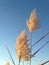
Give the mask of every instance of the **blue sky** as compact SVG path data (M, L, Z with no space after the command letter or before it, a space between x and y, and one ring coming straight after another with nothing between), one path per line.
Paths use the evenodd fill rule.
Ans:
M15 62L16 62L17 65L18 63L18 59L16 55L15 49L16 45L16 39L17 35L19 35L21 31L24 31L22 30L26 29L27 35L31 36L30 35L30 34L27 27L26 23L26 19L30 17L29 16L32 10L35 8L37 9L37 13L40 21L41 27L39 30L35 31L32 35L32 42L33 40L32 44L36 42L41 36L42 38L42 34L43 35L49 31L49 0L0 0L0 62L1 64L0 65L5 65L6 61L10 61L11 63L11 60L7 51L4 45L5 43L9 48L10 50ZM32 65L36 65L41 63L49 59L49 49L48 51L49 47L49 44L47 44L42 50L41 48L41 52L40 50L36 55L35 58L32 59ZM43 44L49 40L49 36L48 36L45 38L33 48L33 51L35 51Z

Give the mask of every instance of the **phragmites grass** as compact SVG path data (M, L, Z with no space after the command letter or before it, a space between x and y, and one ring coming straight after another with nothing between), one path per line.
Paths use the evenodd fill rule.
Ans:
M26 34L26 33L25 29L24 31L22 31L16 41L17 45L16 48L16 52L19 59L19 65L22 58L24 61L29 61L30 59L31 58L35 56L33 55L36 55L45 45L49 43L49 41L44 44L33 54L30 53L31 49L29 46L30 46L30 43L29 45L27 41L29 40Z
M40 48L32 55L33 54L30 54L31 49L32 48L28 47L32 45L28 44L29 39L28 38L26 34L26 31L24 29L20 34L16 41L17 47L16 45L16 49L17 55L19 59L24 59L22 60L26 61L30 60L30 55L32 57L34 55L42 48L48 43L49 43L49 41L46 43Z
M44 38L49 34L49 32L47 33L43 36L36 42L33 44L32 43L32 32L33 32L41 27L40 26L39 20L37 16L36 9L34 9L31 13L30 17L28 17L30 18L26 20L27 26L30 32L31 36L29 39L26 33L26 30L23 30L17 38L16 41L16 53L19 60L19 61L18 65L20 65L20 62L21 60L26 61L30 61L30 65L31 65L31 61L32 57L34 57L43 47L49 43L49 41L48 41L39 48L32 54L32 47L34 46ZM7 46L6 47L6 48L12 61L13 65L16 65L10 52ZM49 62L49 60L45 62L40 65L43 65ZM8 62L4 65L10 65L10 63ZM30 39L30 44L29 42ZM24 61L23 64L24 65Z
M38 29L40 28L39 20L37 16L36 9L34 9L31 13L30 18L29 16L29 21L27 18L26 21L27 25L31 35L31 44L32 42L32 32L33 32ZM30 58L30 65L31 65L31 56ZM31 46L31 48L32 48L32 47ZM31 52L30 53L31 55Z

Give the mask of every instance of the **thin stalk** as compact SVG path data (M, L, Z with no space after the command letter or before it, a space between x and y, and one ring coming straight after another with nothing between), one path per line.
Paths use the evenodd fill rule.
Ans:
M7 46L5 46L7 50L12 61L13 65L15 65L15 63L9 50Z
M30 65L31 65L31 50L30 52ZM31 43L30 44L32 45L32 32L31 35ZM32 46L31 47L32 50Z
M43 36L36 42L31 46L33 47L34 46L44 38L49 34L49 32L47 33Z
M21 57L20 55L19 61L19 65L20 65Z
M23 65L24 65L24 61L23 60Z
M49 62L49 60L45 62L40 65L43 65Z
M32 57L36 55L41 49L49 43L49 41L47 42L38 49L32 56Z

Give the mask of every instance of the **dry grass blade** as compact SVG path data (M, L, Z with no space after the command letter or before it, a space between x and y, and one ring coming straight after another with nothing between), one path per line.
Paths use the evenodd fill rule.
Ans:
M31 46L33 47L34 46L44 38L49 34L49 32L47 33L43 36L36 42Z
M45 62L40 65L44 65L49 62L49 60Z
M32 57L38 53L43 47L49 43L49 41L47 42L38 49L32 56Z
M15 65L15 63L13 59L9 50L7 46L5 45L6 48L12 61L13 65Z

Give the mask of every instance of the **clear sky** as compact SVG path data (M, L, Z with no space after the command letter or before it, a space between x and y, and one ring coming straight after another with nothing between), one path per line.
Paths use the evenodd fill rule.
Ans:
M21 31L24 31L22 30L26 29L27 35L31 35L30 34L27 27L26 22L26 20L29 16L32 10L35 8L37 9L37 13L40 21L41 27L40 29L32 33L32 45L34 43L41 37L46 33L49 31L49 0L0 0L0 65L5 65L6 61L10 61L11 64L11 60L7 51L4 45L5 44L8 46L13 57L15 62L16 62L17 65L18 63L18 59L16 55L15 49L16 45L16 39L17 35L19 35ZM44 48L40 50L32 60L32 65L37 65L49 59L49 44L47 44ZM49 35L45 38L39 43L34 47L33 48L33 52L34 52L42 45L49 40ZM46 65L48 65L47 63Z

